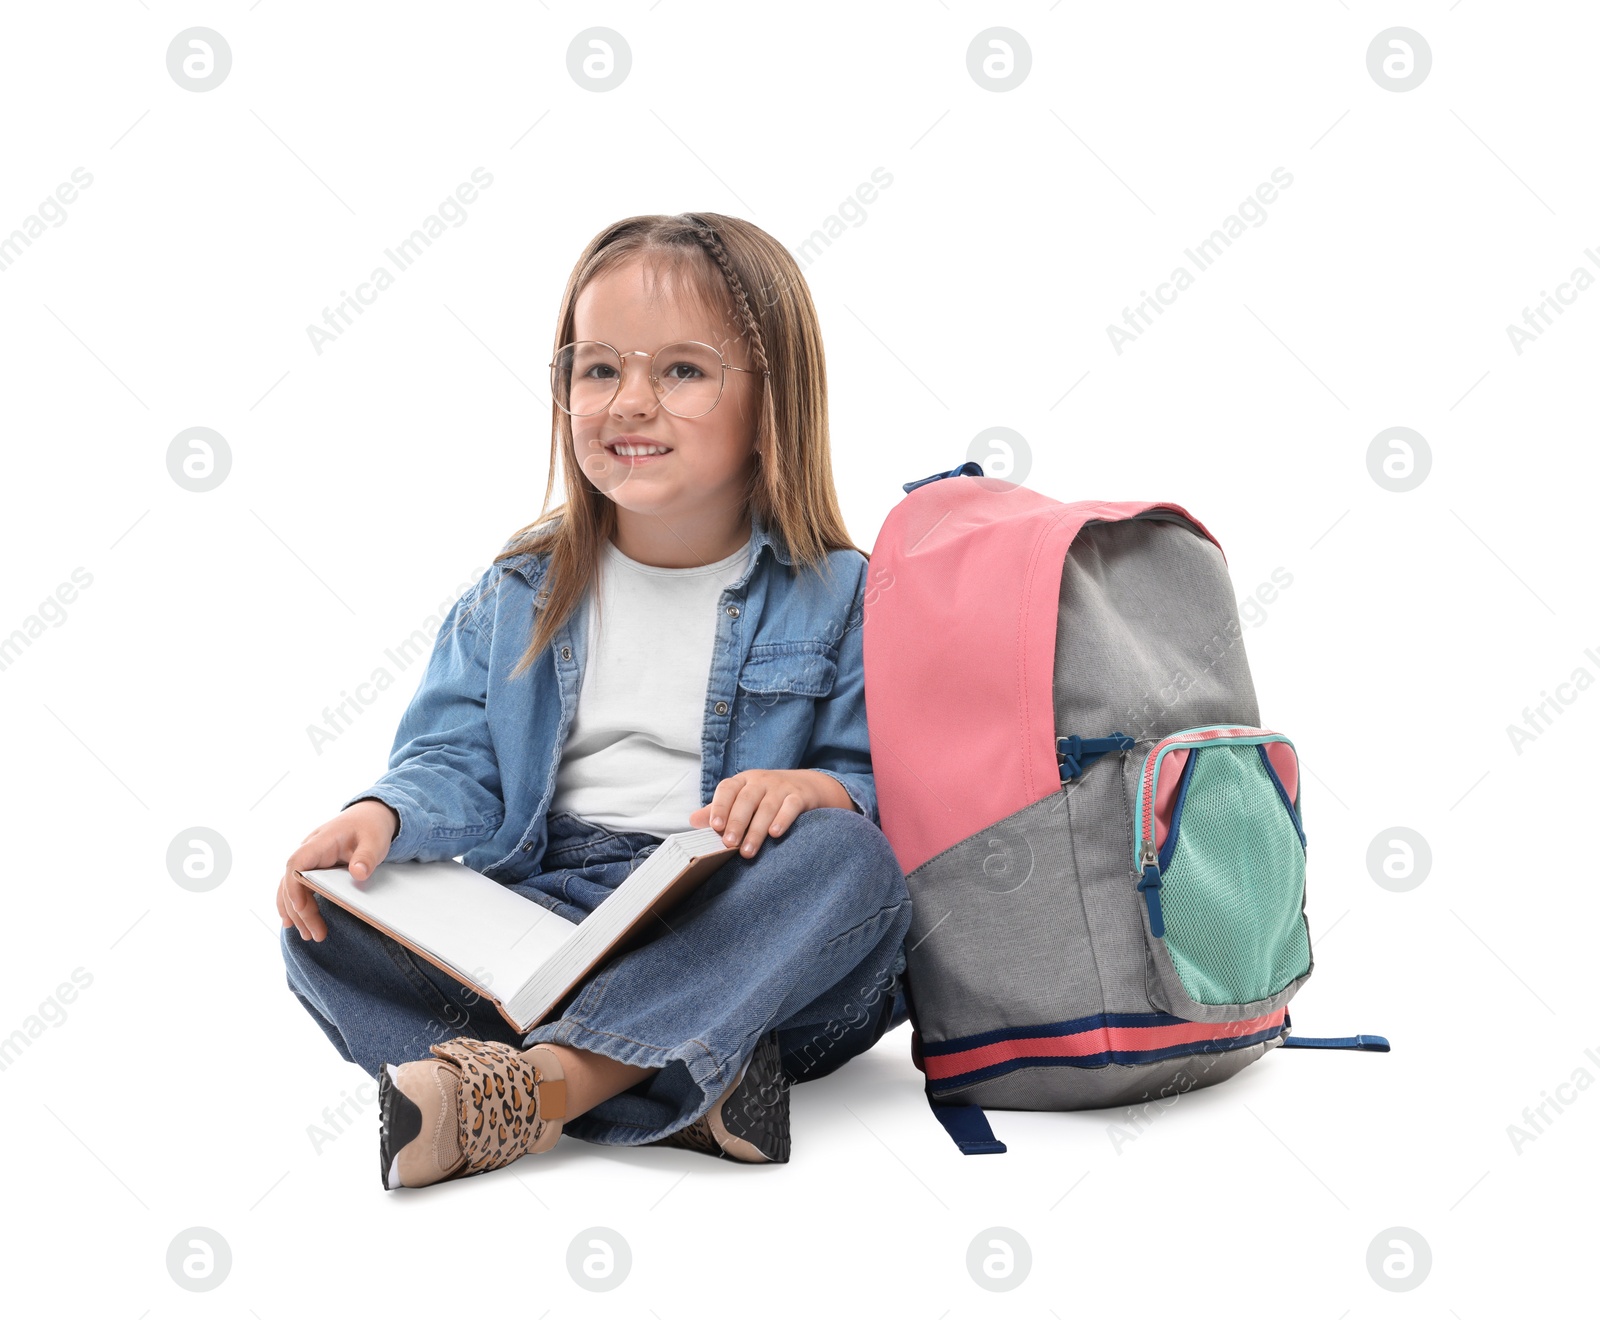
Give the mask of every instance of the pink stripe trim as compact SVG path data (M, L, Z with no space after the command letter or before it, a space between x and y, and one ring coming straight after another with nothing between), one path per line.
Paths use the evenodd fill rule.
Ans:
M1031 1037L1001 1041L952 1054L941 1055L924 1052L925 1075L930 1079L944 1079L1016 1059L1090 1056L1110 1051L1147 1051L1185 1044L1247 1036L1284 1022L1285 1008L1259 1017L1225 1023L1186 1023L1150 1027L1102 1026L1067 1035Z

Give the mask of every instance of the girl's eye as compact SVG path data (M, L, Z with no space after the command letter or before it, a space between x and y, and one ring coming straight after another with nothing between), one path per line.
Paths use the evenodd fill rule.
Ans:
M660 374L662 379L682 382L702 378L705 374L701 368L693 363L684 361L679 361Z
M583 373L584 378L609 380L613 378L615 372L614 368L605 364L596 364Z

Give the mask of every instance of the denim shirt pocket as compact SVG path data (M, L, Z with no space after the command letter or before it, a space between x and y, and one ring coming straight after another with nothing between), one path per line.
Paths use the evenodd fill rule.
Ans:
M754 643L739 674L732 751L733 770L798 768L809 742L815 716L815 702L831 694L837 675L837 648L818 640Z
M752 646L739 675L738 686L747 692L761 696L796 695L814 699L827 696L832 690L837 673L837 648L827 643L813 640L756 643Z

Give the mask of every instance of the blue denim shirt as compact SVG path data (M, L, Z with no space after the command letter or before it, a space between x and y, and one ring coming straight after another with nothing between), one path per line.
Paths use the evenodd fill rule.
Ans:
M589 593L536 663L514 680L507 677L533 637L534 603L548 566L548 555L522 554L497 563L447 613L417 692L400 720L386 774L347 802L376 797L396 810L401 824L387 860L441 860L461 856L466 865L505 882L524 880L536 872L547 841L546 816L585 667ZM751 512L751 558L742 577L722 592L703 715L701 805L709 803L720 780L749 769L816 769L839 780L858 809L878 823L865 708L862 627L867 560L852 549L830 552L831 581L795 568L786 549Z

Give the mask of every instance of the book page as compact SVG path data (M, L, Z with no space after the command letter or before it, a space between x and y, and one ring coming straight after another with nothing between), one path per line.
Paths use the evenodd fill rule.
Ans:
M345 868L305 871L304 875L330 891L334 897L453 969L454 974L506 1003L568 940L578 927L552 911L454 860L438 862L382 862L365 883L357 883Z
M541 1020L568 989L615 943L620 933L653 904L690 866L693 859L714 855L726 859L738 851L723 842L717 830L702 828L669 835L647 860L639 864L605 900L575 929L572 937L533 973L514 1001L507 1000L507 1009L518 1022L532 1024Z

